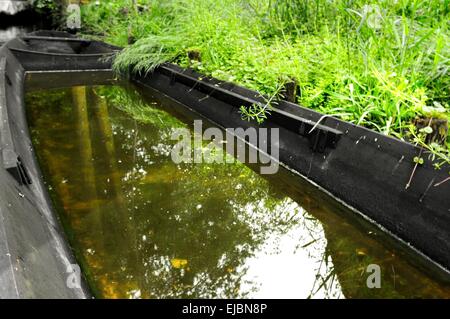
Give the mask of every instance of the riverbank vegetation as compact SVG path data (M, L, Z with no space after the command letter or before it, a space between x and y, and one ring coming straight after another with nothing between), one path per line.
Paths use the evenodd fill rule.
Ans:
M286 82L293 81L298 85L295 101L307 107L380 132L416 143L448 163L449 155L447 148L450 144L445 125L433 127L441 136L441 146L435 141L425 141L430 132L432 119L449 120L450 79L448 75L450 64L450 0L444 0L374 0L370 2L359 0L164 0L136 1L115 0L111 1L97 1L83 7L84 31L109 42L124 46L132 42L116 59L115 66L119 71L131 66L137 71L148 72L163 62L173 62L185 67L189 66L204 74L245 86L268 96L277 96ZM246 112L251 117L267 116L266 112ZM189 52L196 52L201 58L190 61ZM413 124L430 119L429 124L418 128ZM270 112L270 106L263 110Z

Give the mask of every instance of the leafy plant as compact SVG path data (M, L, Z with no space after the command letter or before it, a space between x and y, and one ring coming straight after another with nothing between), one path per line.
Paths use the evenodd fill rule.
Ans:
M33 3L34 8L37 12L42 14L45 13L51 12L57 9L58 8L58 4L55 1L51 0L34 0Z
M150 72L161 63L172 62L185 67L191 67L204 74L245 86L269 97L275 96L285 77L298 79L300 88L296 100L305 106L375 130L402 139L415 118L426 114L438 104L440 117L450 118L448 100L450 93L450 37L449 33L450 9L448 0L404 0L398 1L374 0L369 4L362 0L331 1L325 0L153 0L137 2L147 10L129 12L131 1L115 0L96 4L92 3L83 8L85 30L116 44L125 45L130 32L138 41L127 48L116 58L115 70L128 70L130 66L137 72ZM263 121L270 113L269 105L254 105L240 110L244 117ZM186 53L193 48L202 54L201 62L190 63Z
M423 165L425 161L423 157L424 152L428 154L428 159L434 162L434 167L437 169L441 169L445 165L450 166L450 150L441 145L434 143L426 144L426 136L433 133L433 129L429 126L423 128L419 130L413 125L409 126L409 131L413 139L413 143L420 147L420 154L413 159L415 165L409 180L405 188L409 188L416 170L419 165ZM446 182L450 179L450 177L442 181L435 184L436 187L441 185Z

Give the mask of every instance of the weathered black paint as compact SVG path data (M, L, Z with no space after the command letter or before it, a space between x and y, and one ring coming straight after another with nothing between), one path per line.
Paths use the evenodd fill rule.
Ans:
M91 57L97 53L99 58L111 54L110 46L94 43L87 59L82 58L84 51L67 53L67 46L62 41L52 48L57 51L60 46L62 54L55 51L52 56L41 52L31 52L37 48L42 51L42 47L27 44L19 39L15 39L0 47L0 182L0 298L89 298L90 292L84 281L80 289L69 289L66 284L68 277L68 266L76 263L53 209L34 154L26 120L24 100L25 90L25 79L28 79L27 89L68 86L95 83L107 83L113 79L110 62L96 61ZM20 44L27 54L14 54L10 48ZM71 73L76 73L77 77L70 77ZM99 47L99 52L95 52L95 47Z
M96 41L83 40L75 39L68 34L66 37L54 37L35 35L24 37L14 39L5 44L27 71L52 70L68 70L91 69L107 69L111 68L111 62L114 55L119 48Z

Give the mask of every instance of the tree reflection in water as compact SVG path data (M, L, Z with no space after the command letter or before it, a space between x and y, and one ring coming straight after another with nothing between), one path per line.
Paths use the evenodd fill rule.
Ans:
M385 296L403 297L413 293L403 287L411 278L433 288L428 291L422 290L418 294L448 296L448 288L432 281L402 259L388 260L402 271L402 283L391 284L391 276L383 276L389 283L376 292L365 287L365 267L370 263L384 264L386 255L392 253L375 238L367 238L365 231L377 232L362 225L354 226L338 213L345 210L307 185L294 186L287 183L286 172L264 179L242 164L174 164L169 153L176 142L170 140L172 129L186 125L157 105L152 107L134 92L118 87L84 87L71 89L31 93L27 96L29 120L34 144L55 205L61 215L78 258L98 297L115 298L200 298L285 297L289 298L324 297L329 298ZM80 125L80 117L89 121L88 125Z

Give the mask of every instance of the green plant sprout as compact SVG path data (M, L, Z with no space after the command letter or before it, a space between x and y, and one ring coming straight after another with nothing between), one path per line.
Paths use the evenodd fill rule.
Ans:
M275 91L269 98L263 97L265 101L264 103L255 103L248 107L242 106L240 107L240 111L242 118L248 121L256 120L258 124L262 124L267 118L273 106L277 104L277 98L279 98L281 92L284 87L285 83L284 82L279 84L278 88Z
M436 169L441 169L445 164L450 165L450 151L443 146L436 143L432 143L428 144L425 142L427 135L432 134L434 130L429 126L425 127L417 131L417 129L414 125L410 125L409 131L413 139L412 141L416 146L420 146L420 152L418 156L414 157L413 161L415 164L413 171L407 184L406 189L410 187L412 180L416 170L419 165L423 165L425 161L422 155L424 151L429 154L429 160L436 162L433 164ZM441 185L448 181L450 177L443 181L435 184L434 186L436 187Z

